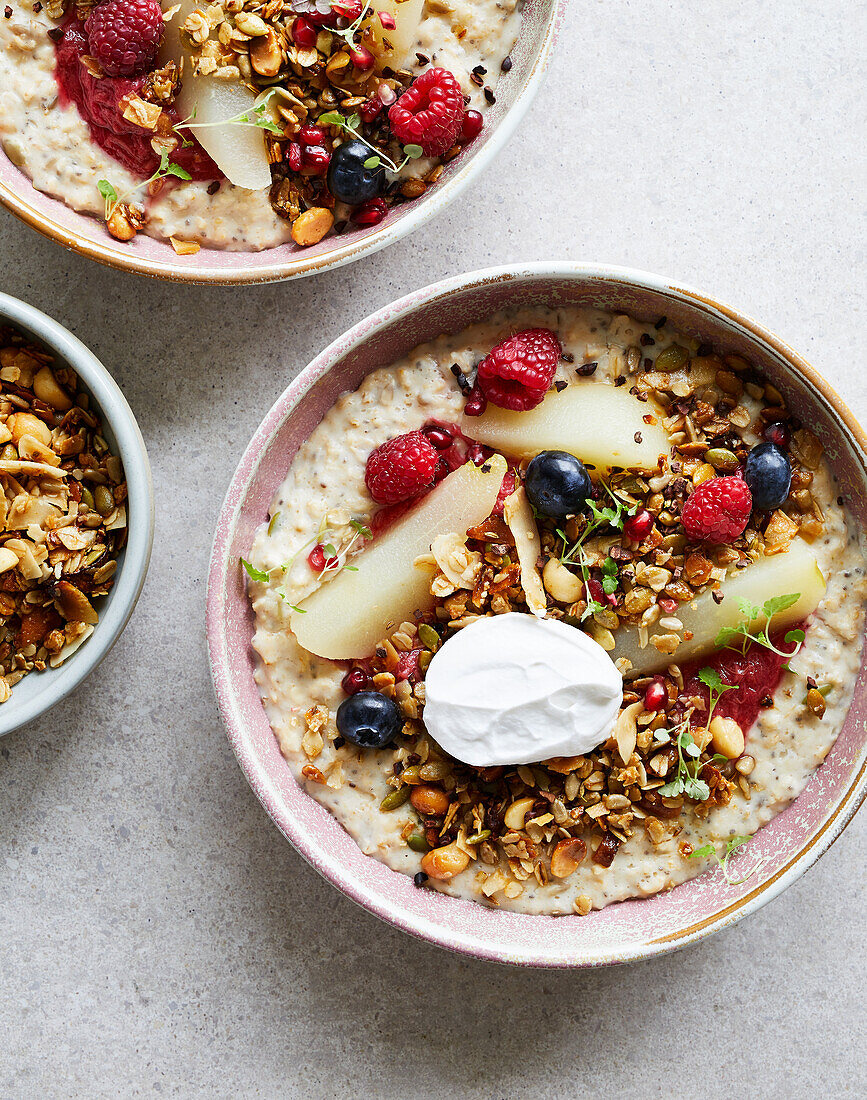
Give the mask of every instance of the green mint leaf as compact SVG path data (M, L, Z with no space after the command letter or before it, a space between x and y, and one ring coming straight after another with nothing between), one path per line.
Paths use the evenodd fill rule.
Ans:
M775 615L782 611L786 610L794 605L800 597L800 593L794 593L774 597L770 599L763 604L763 612L766 618L770 619Z
M239 558L240 562L248 575L252 580L260 582L267 582L269 579L269 573L257 568L244 558Z
M715 847L712 843L708 843L690 853L690 858L703 858L716 855Z
M364 168L368 169L372 169L378 167L381 163L380 157L377 154L366 159L363 163Z
M423 149L419 145L413 144L404 145L404 152L405 156L411 159L417 159L423 156Z
M787 643L795 643L800 644L804 642L806 636L804 631L801 629L790 630L785 636L783 640Z

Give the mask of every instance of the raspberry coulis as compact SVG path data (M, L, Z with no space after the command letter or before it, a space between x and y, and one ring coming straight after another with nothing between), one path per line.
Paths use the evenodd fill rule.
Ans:
M126 95L140 92L147 76L131 78L105 76L95 79L80 62L80 56L88 54L88 43L83 23L72 15L63 25L63 35L55 45L57 81L62 105L73 103L88 126L92 141L131 172L145 179L152 175L159 165L159 158L152 149L150 133L123 118L118 107L120 100ZM171 154L171 161L187 171L194 180L217 180L223 178L223 174L194 138L187 136L192 145L178 148ZM172 107L166 112L174 123L180 120Z
M736 685L735 690L726 691L720 696L713 715L734 718L746 734L752 726L760 711L769 704L762 702L773 695L782 676L782 666L788 659L754 642L745 653L735 649L722 649L707 658L687 663L682 666L684 681L683 697L700 696L708 701L708 689L698 678L699 671L708 667L714 669L725 684ZM799 623L772 637L772 642L777 648L793 652L796 646L784 642L785 634L791 629L807 630L807 623ZM694 715L694 725L703 725L707 711Z

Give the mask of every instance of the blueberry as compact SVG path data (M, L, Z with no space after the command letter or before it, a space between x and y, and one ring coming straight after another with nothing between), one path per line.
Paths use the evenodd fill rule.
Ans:
M525 476L525 488L530 501L538 513L549 516L562 516L578 514L591 494L591 480L583 463L575 457L563 451L543 451L530 462Z
M791 480L791 467L787 456L781 447L774 443L764 442L753 448L747 458L744 471L744 478L751 492L754 508L763 511L767 511L777 508L783 504L789 495Z
M383 184L384 174L382 167L368 169L364 167L364 163L376 154L369 146L360 141L352 140L339 145L332 154L327 175L327 183L330 191L337 199L349 205L355 206L378 195Z
M399 709L395 702L375 691L362 691L350 696L341 703L337 711L336 720L338 731L347 741L364 748L380 748L390 743L403 727L403 718Z

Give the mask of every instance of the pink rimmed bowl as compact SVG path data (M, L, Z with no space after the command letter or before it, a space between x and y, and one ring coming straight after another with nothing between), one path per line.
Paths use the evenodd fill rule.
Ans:
M77 213L60 201L34 188L29 178L9 160L0 144L0 203L46 237L112 268L181 282L234 285L266 282L302 277L345 265L399 240L438 214L487 167L513 134L542 83L568 0L526 0L518 39L511 55L512 69L499 80L496 102L487 111L484 131L460 156L448 164L438 182L419 199L397 206L382 223L372 228L356 227L338 236L330 236L311 248L300 248L291 242L258 252L202 248L196 255L178 256L168 241L159 241L140 233L129 243L114 241L97 218Z
M536 304L583 305L624 311L651 321L665 314L682 331L752 360L788 396L790 407L820 436L852 510L864 524L867 513L867 437L835 392L804 360L758 323L700 294L658 277L625 269L566 263L541 263L519 268L498 268L453 278L413 293L360 322L321 353L279 398L246 448L218 518L207 596L207 631L214 686L232 747L250 784L279 829L314 868L358 904L397 927L436 944L484 959L541 967L585 967L646 958L695 942L764 905L801 876L828 848L851 819L867 791L867 674L863 658L853 703L837 743L797 801L762 829L750 846L750 856L768 858L760 873L739 886L728 885L718 872L708 872L666 894L615 904L586 916L534 916L499 911L414 886L410 878L363 854L337 820L297 785L271 731L254 679L253 619L238 558L245 555L295 452L342 392L356 388L366 373L445 332L457 332L503 308Z

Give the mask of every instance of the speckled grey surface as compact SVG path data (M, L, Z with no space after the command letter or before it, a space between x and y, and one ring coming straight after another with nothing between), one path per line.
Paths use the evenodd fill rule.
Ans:
M644 267L696 285L759 318L808 356L865 421L867 394L862 357L864 260L855 225L859 207L852 121L858 117L857 38L845 7L737 2L712 11L654 1L644 5L574 3L547 86L514 141L473 191L415 237L352 267L314 280L234 291L181 288L123 277L65 252L0 213L1 288L51 312L75 331L116 374L149 442L157 490L157 533L149 581L128 631L89 683L42 722L0 741L0 1096L130 1096L472 1098L863 1095L865 1072L864 954L866 814L862 813L807 878L757 914L696 948L646 964L590 973L533 973L464 960L397 934L344 899L306 867L272 827L233 762L212 699L202 636L205 572L214 516L243 445L274 398L322 345L372 309L421 284L455 272L512 260L565 257Z

